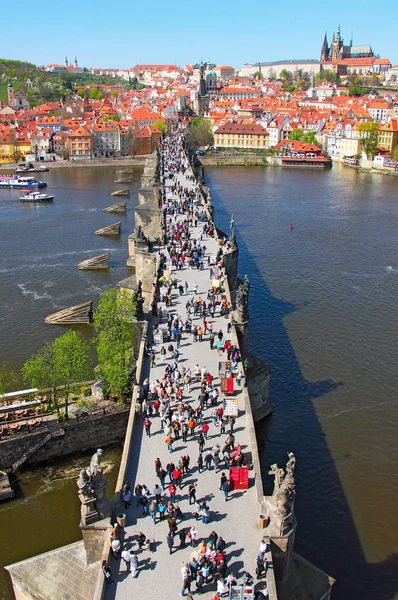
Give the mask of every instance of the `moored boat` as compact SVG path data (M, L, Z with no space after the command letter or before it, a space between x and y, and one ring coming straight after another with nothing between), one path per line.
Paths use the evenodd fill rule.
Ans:
M42 181L38 181L32 177L26 177L7 175L0 175L0 188L13 188L36 187L40 188L42 187L46 187L47 183Z
M22 190L20 197L19 195L19 199L20 201L29 202L51 202L54 200L54 196L42 193L36 191L26 190Z
M43 165L36 166L29 162L27 163L19 163L16 169L16 173L38 172L44 172L49 171L49 168Z

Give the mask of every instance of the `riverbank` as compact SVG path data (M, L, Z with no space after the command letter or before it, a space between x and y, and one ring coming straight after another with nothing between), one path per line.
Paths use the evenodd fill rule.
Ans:
M50 162L38 162L34 164L45 166L50 170L62 168L91 167L106 167L123 166L129 168L137 166L138 167L142 167L149 155L144 155L142 156L137 156L133 158L130 156L126 157L110 158L97 158L90 160L76 160L70 161L66 160L62 160ZM0 163L0 171L14 171L17 167L17 163ZM29 175L29 172L25 173L20 173L20 176ZM37 173L32 173L34 177Z
M198 157L203 166L262 166L260 167L269 166L279 166L274 161L272 156L268 156L256 154L248 154L230 155L213 153L208 155Z

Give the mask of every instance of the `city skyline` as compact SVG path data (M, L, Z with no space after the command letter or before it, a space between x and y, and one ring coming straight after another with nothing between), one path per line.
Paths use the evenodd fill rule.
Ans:
M309 5L304 12L300 6L288 0L282 10L278 7L267 8L258 0L252 2L246 15L236 1L225 5L217 5L205 0L198 5L186 0L183 11L171 13L167 5L157 0L145 5L131 5L125 0L119 1L117 13L109 15L109 6L102 0L96 3L86 0L84 4L71 0L67 12L47 2L38 15L35 5L22 0L18 17L18 41L13 27L2 31L1 58L25 60L41 66L51 63L63 64L66 55L71 62L76 56L81 67L126 68L138 63L171 63L180 66L197 62L202 58L220 64L230 64L238 69L245 63L294 59L319 59L322 42L326 30L329 40L340 23L342 36L348 45L352 33L355 44L370 44L377 56L390 58L392 64L398 63L398 51L394 40L398 9L394 4L389 9L389 18L383 20L383 31L374 27L375 21L357 0L347 5L338 0L331 9L318 4L314 15ZM16 14L9 4L2 11L3 22L11 23ZM32 43L32 27L40 38ZM41 29L43 34L40 42Z

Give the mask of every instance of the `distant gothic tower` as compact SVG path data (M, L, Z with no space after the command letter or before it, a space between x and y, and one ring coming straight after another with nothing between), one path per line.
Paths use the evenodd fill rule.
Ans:
M323 62L327 61L329 56L329 49L327 41L327 34L325 31L325 35L321 51L320 61Z
M15 98L13 86L11 82L11 80L9 80L7 87L8 106L13 107L14 107L15 103Z
M333 34L333 39L331 44L330 53L330 60L337 60L341 58L342 58L342 54L343 40L341 37L340 30L340 26L339 24L337 31L336 38Z

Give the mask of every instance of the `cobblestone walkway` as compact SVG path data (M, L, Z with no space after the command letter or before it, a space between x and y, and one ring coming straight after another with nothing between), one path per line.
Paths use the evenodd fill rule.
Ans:
M254 575L256 554L261 540L261 532L257 527L257 507L254 489L232 491L227 502L219 488L222 469L215 473L214 467L199 474L196 464L198 445L196 438L188 438L187 444L178 439L174 444L174 452L170 454L164 441L165 436L160 426L160 417L151 417L152 424L151 437L144 435L141 416L136 422L128 477L133 490L136 483L144 484L152 491L158 481L155 470L155 458L160 457L164 469L171 457L176 465L181 455L190 454L190 473L184 476L181 490L177 490L176 499L184 515L183 521L177 526L187 528L195 524L199 532L199 540L206 540L213 530L227 542L228 574L232 572L241 581L245 569ZM112 560L112 571L117 585L107 586L105 600L150 599L174 600L179 597L182 586L181 568L184 561L189 561L192 549L175 546L170 556L166 541L168 526L167 521L154 523L150 516L143 516L141 507L137 507L135 496L127 512L127 526L125 532L125 547L137 549L136 536L140 530L154 542L155 552L145 551L138 555L139 561L138 577L134 578L127 572L123 561ZM218 376L218 362L226 359L215 350L210 350L209 334L203 336L203 342L192 343L192 336L184 333L181 341L179 363L194 370L195 365L204 366L214 375L214 384L220 392L220 383ZM188 268L173 273L173 278L178 277L178 283L187 281L191 290L198 283L198 295L205 299L211 283L209 269L206 264L204 271ZM188 498L188 487L191 482L197 483L197 500L206 501L210 509L210 521L206 524L195 520ZM244 453L250 449L243 402L238 391L234 393L238 400L240 415L235 424L234 434ZM226 435L220 435L219 428L214 427L211 415L212 410L210 406L204 413L204 421L209 423L210 429L203 456L217 444L223 447ZM185 320L185 305L190 293L180 296L178 290L173 290L171 311L178 313ZM150 380L162 379L167 361L161 361L160 345L156 345L156 366L150 369ZM214 333L222 330L227 340L227 319L216 315L212 320ZM201 384L193 383L189 394L184 393L184 398L196 406ZM213 238L204 238L203 242L206 246L206 256L217 254L217 241ZM216 589L216 583L204 585L203 599L211 598ZM192 188L197 182L188 181L186 175L193 174L189 168L185 175L179 174L178 179L184 186ZM192 238L197 236L202 228L201 223L199 227L191 229ZM166 488L164 499L168 502L169 496ZM191 588L194 597L196 587L194 582ZM198 324L203 322L197 317L193 322ZM174 544L180 543L177 535ZM176 402L170 406L176 408Z

